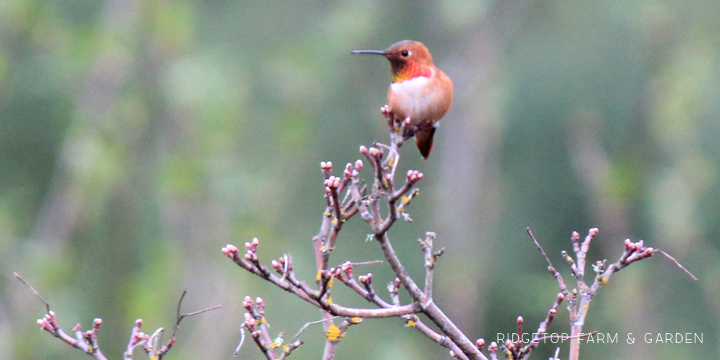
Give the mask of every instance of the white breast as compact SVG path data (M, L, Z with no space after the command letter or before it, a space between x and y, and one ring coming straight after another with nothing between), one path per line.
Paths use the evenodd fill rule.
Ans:
M419 76L412 79L396 83L392 83L391 86L394 92L405 94L408 96L420 96L422 92L422 89L426 86L429 81L429 78L421 76Z
M427 85L430 79L425 77L418 77L411 79L396 83L391 83L391 88L396 98L395 104L402 108L397 110L416 121L421 121L427 117L425 113L429 108L425 105L429 99L427 99L429 94Z

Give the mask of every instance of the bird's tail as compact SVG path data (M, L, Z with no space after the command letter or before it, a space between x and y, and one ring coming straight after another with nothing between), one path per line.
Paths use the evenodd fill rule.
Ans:
M432 149L433 145L433 139L435 128L432 124L428 122L421 125L414 133L416 144L420 152L424 159L427 159Z

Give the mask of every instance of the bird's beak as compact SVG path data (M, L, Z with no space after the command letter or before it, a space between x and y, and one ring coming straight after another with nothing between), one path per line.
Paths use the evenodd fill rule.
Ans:
M352 51L351 54L370 54L381 55L385 55L385 52L380 50L354 50L356 51Z

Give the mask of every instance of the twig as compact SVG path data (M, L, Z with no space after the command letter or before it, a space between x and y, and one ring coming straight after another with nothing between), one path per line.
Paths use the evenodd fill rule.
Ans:
M559 288L564 296L568 299L570 294L564 281L561 274L555 269L550 260L546 254L544 250L538 241L535 237L530 228L528 227L526 231L533 241L536 246L539 250L545 259L548 265L548 269L551 274L555 277L558 283Z
M658 252L662 254L667 258L673 262L687 274L695 281L699 281L699 279L695 276L687 269L673 257L664 251L658 248L654 248L654 252Z
M48 302L44 300L37 290L33 287L17 273L13 274L30 289L46 306L47 312L45 316L37 321L40 328L46 331L70 345L74 347L82 350L87 354L97 360L106 360L106 358L100 350L97 339L97 333L102 323L102 319L98 318L94 319L93 324L93 328L84 333L81 330L80 324L78 324L72 329L77 338L73 338L64 332L59 326L55 312L52 311Z
M46 305L46 312L49 313L50 311L50 304L45 300L43 298L36 289L32 286L25 280L16 272L13 272L14 276L28 287L38 298L42 302Z
M180 312L182 302L187 292L187 289L185 289L182 294L180 299L178 302L176 313L177 315L176 321L176 325L171 338L175 338L176 333L180 325L180 322L186 317L197 315L206 312L214 310L219 308L223 305L220 304L193 312L187 313L181 315Z
M308 322L302 326L299 330L293 337L290 342L295 342L301 333L306 330L306 328L312 325L325 322L327 320L325 319L321 320L320 320L309 322ZM334 316L330 318L330 320L340 317L338 316Z

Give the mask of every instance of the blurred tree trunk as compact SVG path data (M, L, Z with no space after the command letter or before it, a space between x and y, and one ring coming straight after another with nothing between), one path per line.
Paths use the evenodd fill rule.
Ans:
M465 39L452 41L455 47L447 52L455 55L448 62L447 72L455 82L455 95L453 108L438 134L438 152L440 165L438 187L433 193L437 204L435 217L441 225L437 232L446 240L464 268L452 271L453 281L442 281L449 287L445 289L449 299L463 299L448 308L449 316L470 334L478 334L485 329L486 300L483 295L487 293L492 267L492 255L497 249L498 217L501 213L503 205L501 201L499 187L498 149L502 138L503 94L501 53L509 38L519 30L533 1L529 0L497 1L472 29L465 29Z

